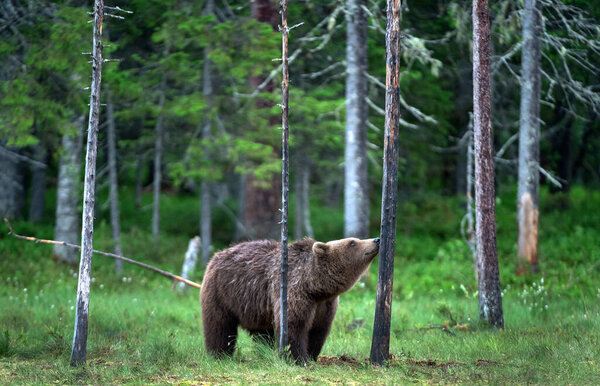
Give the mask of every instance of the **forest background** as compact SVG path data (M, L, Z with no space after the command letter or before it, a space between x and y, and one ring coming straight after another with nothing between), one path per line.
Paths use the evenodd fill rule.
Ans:
M278 237L280 196L279 64L280 42L277 6L267 1L131 1L117 5L135 12L122 20L105 20L106 57L121 60L104 65L96 212L96 248L112 250L120 243L125 254L179 272L189 238L202 233L203 258L239 239ZM466 210L468 133L472 100L471 21L470 1L411 1L403 3L401 56L402 118L400 144L398 237L395 286L396 330L403 347L391 347L408 371L391 376L416 377L446 376L438 361L470 363L455 370L458 381L481 371L476 360L491 360L498 369L484 371L484 379L512 375L540 382L554 374L543 360L562 356L550 326L527 348L536 360L519 366L494 351L467 351L473 341L483 347L498 338L473 330L475 280L462 220ZM540 210L540 272L534 276L516 277L516 190L520 85L521 1L503 0L491 2L494 146L496 155L499 254L503 291L514 288L514 307L506 306L507 326L522 325L513 340L551 319L567 333L583 336L566 374L589 381L587 367L598 363L596 323L583 321L599 313L586 299L597 301L598 248L600 153L598 74L598 24L600 4L586 1L543 0L544 30L542 69L540 164L543 169ZM7 0L0 5L0 212L15 221L18 232L49 238L72 232L79 238L82 136L87 109L90 66L85 55L91 48L90 1L49 2ZM347 49L347 2L290 2L288 16L291 25L304 22L290 33L290 110L292 203L291 230L295 238L313 234L319 240L338 239L348 233L348 216L344 212L346 163L365 162L369 237L379 233L385 58L385 2L364 2L368 30L362 44L367 47L365 100L366 160L345 156ZM94 276L111 295L97 298L97 313L112 302L123 307L134 299L147 299L120 322L106 315L96 317L96 358L136 358L118 375L92 371L94 381L142 376L166 376L175 366L190 367L190 361L205 357L199 337L196 296L180 298L170 312L174 294L159 295L158 306L148 304L160 282L147 273L127 267L116 276L113 263L94 258ZM67 300L75 294L67 267L53 263L50 257L72 264L79 258L63 251L19 243L2 234L3 318L3 372L17 382L32 376L22 365L32 357L43 363L64 352L72 327ZM325 355L367 356L362 343L350 348L343 333L369 335L375 284L374 276L348 298L347 312L339 314L339 336L333 336ZM151 344L136 323L160 314L152 326L175 324L184 331L177 337L155 331ZM408 331L432 327L430 346L439 346L435 352L410 349L423 331ZM120 236L111 220L111 186L120 194ZM468 354L450 355L442 342L458 335ZM190 374L191 379L209 371L214 362L202 359ZM77 374L59 366L49 373L64 380ZM236 360L240 375L246 358L255 354L249 349ZM274 358L262 352L262 365L279 366ZM548 303L556 305L555 318L545 315ZM31 304L33 317L24 313L23 302ZM133 279L131 294L119 289ZM139 361L153 365L133 372ZM336 378L335 371L311 376ZM202 280L201 268L192 277ZM227 373L226 366L212 372Z

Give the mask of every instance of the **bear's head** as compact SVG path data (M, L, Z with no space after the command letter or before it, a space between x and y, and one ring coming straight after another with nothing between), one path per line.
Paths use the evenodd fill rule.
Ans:
M331 241L326 243L316 242L313 245L313 253L315 261L315 265L319 273L326 276L326 286L329 287L327 292L333 292L339 294L348 290L357 282L360 277L368 268L370 264L379 251L380 238L368 239L346 238L339 240Z

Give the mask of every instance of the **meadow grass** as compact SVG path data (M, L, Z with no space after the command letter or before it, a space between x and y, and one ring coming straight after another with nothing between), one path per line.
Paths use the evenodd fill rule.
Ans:
M476 286L469 251L460 238L457 226L461 215L460 200L433 198L402 204L399 219L411 223L399 231L395 268L390 361L384 369L368 365L375 299L377 264L372 265L367 278L341 297L335 323L319 360L302 367L280 360L275 349L253 342L246 333L241 332L234 357L216 360L205 353L197 289L181 294L171 291L171 281L130 265L119 278L112 273L113 261L96 255L93 262L87 365L78 369L69 366L77 282L75 270L50 260L51 247L0 236L0 383L34 383L237 383L241 384L324 383L361 383L384 384L423 382L462 383L480 382L503 383L600 384L600 300L598 236L600 194L575 188L564 207L553 201L557 199L543 191L540 254L542 272L525 278L513 276L516 232L510 191L498 201L498 239L506 329L498 331L488 329L478 323ZM184 213L197 213L195 198L166 197L163 201L165 230L157 247L150 241L147 210L136 216L125 197L124 254L175 272L179 271L194 221L187 225ZM110 231L101 211L95 233L95 248L110 250ZM52 234L51 224L34 225L23 221L14 223L17 232L49 238ZM332 213L321 219L315 210L315 224L330 220ZM339 238L333 229L319 239ZM201 280L203 271L197 270L192 279Z

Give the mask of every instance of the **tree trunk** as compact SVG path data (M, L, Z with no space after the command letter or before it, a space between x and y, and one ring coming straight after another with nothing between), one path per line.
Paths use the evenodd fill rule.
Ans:
M369 230L369 209L367 171L367 149L366 145L367 111L366 97L367 93L367 23L365 11L366 0L349 0L346 16L347 24L347 48L346 52L347 64L346 93L346 123L345 146L344 226L344 233L345 237L367 238Z
M206 181L202 181L201 186L201 213L200 226L202 246L202 262L205 267L210 259L212 238L211 219L211 184ZM205 141L209 140L211 136L211 119L210 115L212 111L212 101L213 91L211 74L212 62L209 57L210 53L210 46L207 46L204 51L203 84L203 94L207 104L207 108L205 111L203 122L202 137ZM214 14L214 4L213 0L207 0L205 11L206 16ZM206 148L204 152L204 157L208 158L208 151Z
M300 239L304 236L314 238L314 233L311 225L310 216L310 202L309 198L310 178L310 164L306 156L300 156L296 168L295 190L294 190L296 198L295 207L295 230L294 239Z
M104 5L103 0L96 0L94 7L94 21L92 67L93 67L88 128L84 188L84 193L81 241L81 256L80 260L74 335L70 362L72 366L78 366L86 363L90 282L93 245L93 236L96 168L97 148L102 67L103 62L102 51L102 24L104 16Z
M12 150L0 144L0 216L10 218L20 217L23 204L24 191L23 174L20 169L20 162L17 154Z
M288 344L288 257L288 209L289 187L289 127L288 123L289 101L289 80L288 57L288 33L289 33L287 21L287 0L281 0L282 31L282 142L282 195L281 224L281 264L280 275L279 340L279 353L283 354Z
M541 52L540 45L541 23L541 0L525 0L524 6L522 38L523 42L522 54L521 93L519 143L518 188L517 207L519 232L518 241L518 255L517 274L523 274L528 264L534 273L537 269L538 257L538 223L539 211L538 207L539 189L539 155L540 117L540 62Z
M399 94L400 90L399 65L400 20L401 0L387 0L386 54L386 73L385 126L382 201L381 224L381 243L379 261L378 284L370 360L371 364L382 366L389 357L390 329L391 319L393 280L394 256L396 236L396 212L398 181L399 133Z
M79 201L80 172L81 164L82 136L81 132L85 117L82 115L76 119L74 123L78 132L74 135L65 134L62 138L62 145L57 185L56 212L55 218L54 237L55 240L64 241L74 244L80 244L81 216L78 209ZM59 261L72 265L76 265L79 257L78 251L64 246L55 245L53 248L53 257Z
M120 238L120 224L119 207L118 184L117 151L117 145L116 132L114 114L114 108L111 94L107 92L107 109L108 131L107 135L108 147L109 186L109 193L110 211L113 245L115 254L122 255L122 250ZM123 267L122 261L115 259L115 270L116 274L121 274Z
M190 275L194 270L197 262L199 249L200 249L201 243L200 237L197 236L189 241L188 248L186 252L181 276L185 279L189 279ZM189 288L184 282L178 282L178 291L181 293L187 292Z
M166 78L166 74L163 74L160 89L158 113L155 129L155 151L154 168L153 191L153 206L152 229L153 241L158 241L159 234L160 212L160 204L161 172L161 167L163 151L163 109L165 101Z
M43 220L45 209L46 177L47 168L45 166L34 164L32 167L32 173L31 196L29 210L29 221L35 222L39 222ZM46 164L47 152L45 146L39 142L35 147L35 160L42 164Z
M500 287L496 240L495 215L494 162L493 158L490 65L490 32L489 9L487 0L473 0L473 45L474 115L475 180L476 224L476 238L478 277L479 310L480 318L488 324L500 328L504 325Z
M142 146L138 144L137 148L136 165L135 191L134 204L136 210L141 210L141 205L143 173L142 174L144 162L143 150Z

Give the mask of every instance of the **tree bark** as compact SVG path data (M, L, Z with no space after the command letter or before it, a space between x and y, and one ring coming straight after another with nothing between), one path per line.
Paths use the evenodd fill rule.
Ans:
M46 177L47 168L41 165L36 164L32 166L32 171L31 196L29 210L29 221L35 222L39 222L43 219L45 210ZM46 164L47 152L45 147L42 143L38 143L34 149L35 153L34 158L42 164Z
M399 94L400 90L399 65L400 22L401 0L387 0L386 54L386 75L385 122L382 201L381 224L381 240L376 304L370 360L371 364L382 366L389 357L390 332L393 283L394 256L396 236L396 212L398 181L399 133Z
M493 161L490 62L490 31L489 8L487 0L473 0L473 39L474 121L475 175L476 231L479 309L480 319L490 325L500 328L504 326L500 287L496 240L495 215L494 160Z
M0 143L0 215L9 218L15 218L21 215L21 211L23 204L24 193L23 174L20 170L20 160L14 151L17 149L11 150Z
M212 240L211 217L211 184L206 181L202 181L201 186L201 212L200 227L202 246L202 260L204 267L208 264L210 257ZM202 138L206 141L210 139L211 133L211 119L210 115L212 111L212 101L213 91L211 74L212 62L209 57L210 53L210 46L207 46L204 51L203 84L203 94L207 104L203 120ZM214 14L214 4L213 0L207 0L205 11L206 16ZM208 158L208 150L205 148L204 157Z
M139 143L137 146L136 168L135 189L135 193L134 204L136 211L141 209L142 185L143 173L142 173L144 162L143 148Z
M310 202L309 198L310 178L310 164L306 156L300 156L296 168L295 188L294 189L296 198L295 207L295 216L294 239L300 239L305 236L312 238L315 236L311 225L310 216Z
M103 62L102 51L102 24L104 16L104 5L103 0L95 0L94 11L94 29L93 33L92 78L86 157L82 225L82 232L81 237L82 243L77 294L77 299L73 343L70 364L74 366L84 365L86 361L87 347L88 317L91 268L93 248L93 232L97 147L102 67Z
M196 236L189 241L188 248L186 252L181 276L185 279L189 279L190 274L193 272L196 266L198 258L198 254L201 244L200 237ZM188 288L184 282L180 282L178 285L178 290L180 293L187 292Z
M155 151L154 168L153 191L153 206L152 229L153 241L158 241L159 234L160 214L160 193L162 173L161 167L163 151L163 109L165 101L166 83L166 74L163 74L160 89L158 112L157 120L155 126Z
M530 266L531 272L536 272L538 260L538 225L539 211L538 207L539 193L539 147L540 125L540 63L541 51L540 44L542 3L538 0L525 0L523 13L522 32L523 46L522 50L521 95L519 141L518 190L517 205L519 233L518 240L518 255L517 274L523 274L526 270L526 266Z
M366 0L349 0L346 14L347 26L347 45L346 56L347 66L346 89L346 119L345 152L344 220L344 231L345 237L367 238L369 230L369 210L367 168L367 149L366 144L367 114L368 110L366 101L367 89L367 23L365 11Z
M80 240L81 222L80 224L81 215L78 209L79 202L80 170L81 166L82 134L81 132L85 117L82 115L76 119L74 123L78 132L74 135L64 134L62 138L62 145L58 176L54 234L54 239L68 242L72 244L79 244ZM77 264L79 255L78 251L63 246L55 245L53 248L53 257L59 261L72 265Z
M119 207L118 184L117 151L117 145L116 132L114 114L114 107L111 94L107 92L107 109L108 131L107 129L108 153L109 183L109 195L110 209L111 225L113 244L115 254L122 255L122 250L120 238L120 224ZM122 261L115 260L115 270L116 274L121 274L123 267Z
M281 222L281 261L279 323L279 354L283 354L288 344L288 245L288 209L289 187L289 126L288 122L289 102L289 80L288 57L288 33L289 33L287 21L287 0L281 0L282 31L282 138L282 199Z

